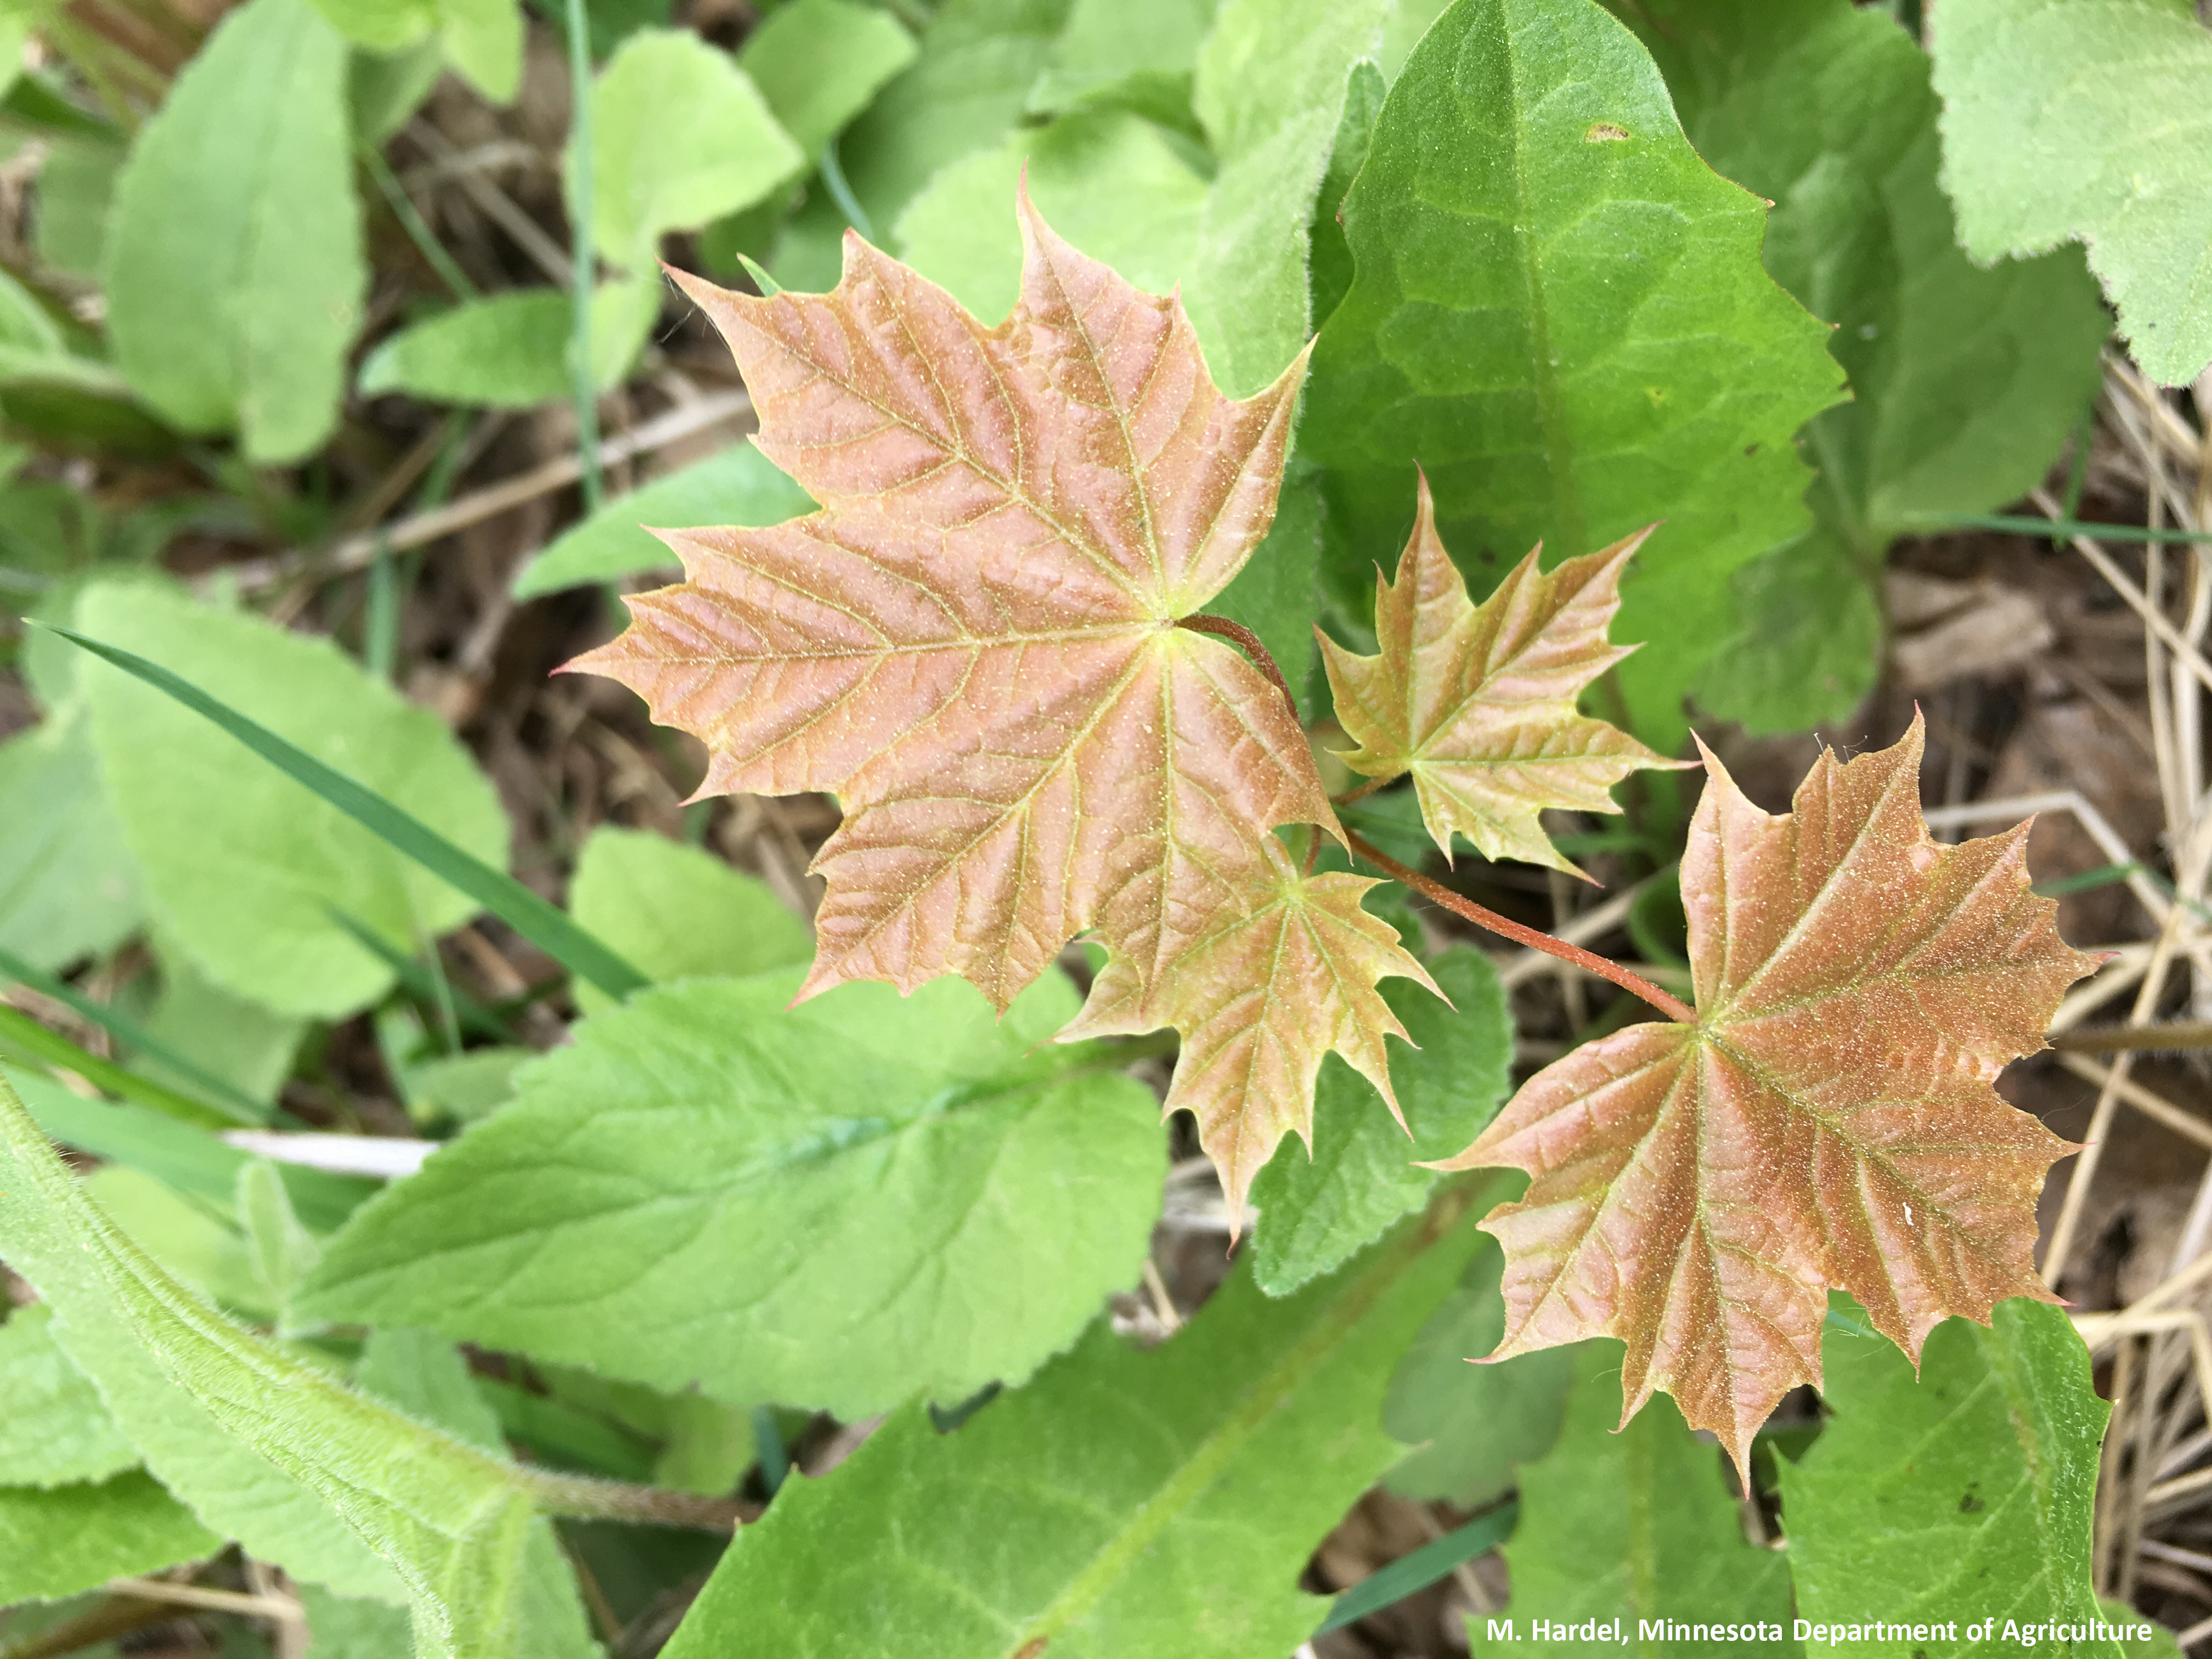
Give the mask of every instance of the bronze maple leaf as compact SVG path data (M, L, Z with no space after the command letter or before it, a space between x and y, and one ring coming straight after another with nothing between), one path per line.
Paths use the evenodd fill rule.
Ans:
M1488 859L1516 859L1580 874L1542 832L1538 814L1546 808L1616 812L1609 787L1638 769L1679 767L1607 722L1577 713L1575 699L1586 686L1636 648L1611 646L1607 631L1620 604L1620 576L1649 531L1541 572L1534 549L1479 606L1470 601L1464 581L1437 534L1425 475L1419 477L1417 520L1393 582L1377 573L1376 656L1360 656L1320 635L1339 722L1360 747L1340 757L1352 769L1380 780L1410 773L1425 825L1449 860L1456 830Z
M1753 807L1713 756L1680 872L1698 1023L1638 1024L1580 1048L1531 1079L1471 1147L1441 1167L1512 1166L1532 1176L1528 1194L1484 1223L1505 1248L1506 1331L1492 1358L1601 1335L1624 1340L1626 1413L1663 1389L1747 1468L1752 1437L1790 1387L1820 1380L1820 1329L1831 1285L1856 1297L1877 1327L1916 1358L1929 1330L1952 1315L1986 1322L1996 1301L2017 1296L2056 1301L2033 1269L2036 1198L2049 1164L2071 1149L1991 1087L2006 1062L2038 1048L2063 989L2094 965L2057 935L2054 902L2030 892L2024 856L2028 828L1948 847L1929 838L1917 802L1922 732L1918 720L1898 745L1844 763L1825 753L1779 817Z
M617 678L647 698L655 719L697 734L712 757L701 793L832 792L847 816L814 863L828 883L806 996L851 978L885 979L905 990L948 972L969 978L1003 1008L1075 934L1096 927L1119 958L1148 978L1193 942L1171 873L1170 845L1245 859L1254 835L1288 823L1338 827L1298 723L1274 687L1232 647L1176 623L1196 612L1243 568L1272 522L1303 357L1264 392L1237 402L1214 386L1179 301L1146 295L1056 237L1024 198L1022 298L1005 324L985 328L939 288L848 233L844 276L830 294L744 296L676 274L728 340L760 416L759 447L823 504L820 511L774 527L660 532L684 561L687 582L631 599L630 629L569 665Z

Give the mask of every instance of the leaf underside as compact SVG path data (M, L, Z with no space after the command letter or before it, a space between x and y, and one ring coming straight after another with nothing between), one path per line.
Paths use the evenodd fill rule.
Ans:
M1534 1076L1453 1167L1514 1166L1533 1176L1528 1195L1486 1223L1506 1249L1507 1329L1494 1358L1600 1335L1623 1339L1628 1412L1663 1389L1747 1467L1751 1437L1790 1387L1818 1380L1826 1289L1849 1290L1881 1331L1916 1357L1930 1328L1954 1314L1986 1323L1995 1303L2016 1295L2053 1301L2032 1267L2035 1200L2048 1165L2069 1148L1990 1086L2005 1062L2037 1048L2063 989L2094 965L2057 936L2054 903L2028 890L2025 827L1951 847L1930 840L1917 801L1923 732L1917 722L1896 746L1843 763L1825 753L1784 816L1760 812L1711 756L1681 875L1699 1024L1638 1024L1583 1047Z

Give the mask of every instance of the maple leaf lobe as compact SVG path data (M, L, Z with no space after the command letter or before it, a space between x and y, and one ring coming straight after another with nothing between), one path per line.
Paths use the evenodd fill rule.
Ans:
M2032 894L2024 860L2027 827L1950 847L1931 841L1917 805L1922 731L1918 720L1898 745L1844 763L1824 752L1784 816L1761 812L1711 755L1681 874L1699 1024L1637 1025L1584 1046L1530 1079L1472 1146L1442 1167L1516 1166L1533 1177L1527 1195L1484 1223L1505 1249L1506 1334L1492 1358L1598 1335L1623 1339L1627 1414L1662 1389L1747 1467L1751 1438L1789 1388L1820 1380L1820 1331L1831 1285L1855 1295L1878 1328L1916 1358L1929 1329L1954 1315L1987 1323L1995 1302L2016 1295L2055 1301L2033 1270L2035 1200L2050 1164L2071 1149L1991 1087L2004 1063L2037 1049L2063 990L2094 965L2057 937L2055 902Z
M1242 843L1281 823L1337 824L1296 719L1255 666L1223 641L1172 626L1228 584L1264 537L1272 520L1303 358L1253 398L1230 400L1212 382L1179 302L1146 295L1055 237L1024 198L1023 296L1006 323L987 329L936 285L848 234L844 276L831 293L751 298L678 276L730 343L760 416L759 447L822 503L818 511L777 526L668 532L687 580L630 600L631 628L570 665L614 677L644 696L656 720L694 732L710 752L702 793L833 792L847 814L812 866L827 881L806 996L851 978L884 979L906 990L949 972L970 979L1003 1009L1075 934L1092 927L1134 964L1170 960L1182 944L1179 849Z
M1610 787L1639 769L1680 767L1607 722L1579 714L1575 700L1589 684L1636 648L1610 645L1607 630L1620 605L1619 580L1649 530L1543 572L1533 549L1478 606L1439 537L1426 475L1418 477L1417 519L1393 581L1377 570L1376 656L1353 654L1317 630L1340 725L1360 747L1340 756L1352 769L1380 779L1411 773L1425 826L1449 860L1455 830L1488 859L1516 859L1581 875L1542 832L1538 814L1547 808L1614 813Z

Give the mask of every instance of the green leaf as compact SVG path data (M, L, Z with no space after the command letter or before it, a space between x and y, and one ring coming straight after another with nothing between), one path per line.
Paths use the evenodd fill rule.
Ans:
M617 951L655 981L754 974L810 962L815 947L811 929L762 882L696 848L648 832L602 825L586 840L571 884L568 903L577 922ZM578 987L578 1007L587 1014L610 1006L613 1000L587 987Z
M567 398L574 394L565 358L573 319L570 298L560 289L514 290L461 303L452 309L402 330L380 343L362 363L356 386L364 398L401 392L437 402L521 410ZM637 323L642 303L639 279L604 283L593 292L592 334L594 380L604 390L619 383L642 343ZM642 293L657 305L658 284L647 284Z
M1608 1652L1634 1637L1639 1655L1697 1659L1714 1650L1684 1630L1680 1638L1639 1636L1641 1620L1771 1625L1772 1638L1730 1641L1730 1654L1795 1656L1801 1648L1787 1638L1791 1613L1787 1566L1781 1553L1758 1549L1745 1540L1737 1503L1729 1492L1717 1447L1692 1435L1670 1398L1657 1395L1626 1425L1621 1424L1620 1347L1612 1341L1589 1341L1575 1349L1577 1378L1558 1443L1547 1456L1521 1472L1521 1522L1505 1550L1514 1593L1507 1609L1512 1636L1490 1640L1485 1619L1470 1616L1468 1633L1474 1654L1558 1651L1530 1631L1534 1619L1560 1623L1621 1620L1623 1634L1601 1638L1585 1650Z
M1316 200L1335 143L1352 65L1375 53L1391 9L1387 0L1224 0L1199 58L1194 91L1195 108L1218 163L1182 294L1214 378L1231 396L1246 396L1271 382L1303 348L1310 332L1310 246Z
M52 150L39 176L33 243L40 259L60 272L82 279L94 279L101 270L108 210L125 151L118 144L101 137L56 136L47 140Z
M1684 732L1680 696L1732 624L1734 570L1805 528L1805 469L1790 441L1803 422L1834 399L1841 376L1822 348L1826 331L1773 283L1759 264L1765 214L1759 200L1716 176L1684 140L1658 74L1632 34L1588 0L1459 0L1421 40L1389 95L1342 217L1358 270L1349 294L1320 331L1300 445L1330 469L1334 586L1364 616L1374 562L1401 545L1413 512L1415 461L1426 469L1445 542L1462 553L1479 592L1540 539L1553 559L1590 551L1662 518L1626 583L1615 639L1649 641L1616 672L1638 731L1664 751Z
M1354 274L1354 260L1340 218L1343 200L1366 159L1388 84L1379 67L1365 59L1353 64L1347 80L1339 125L1317 198L1311 239L1311 316L1315 326L1326 322L1349 290Z
M674 1391L692 1383L735 1407L774 1401L861 1417L918 1394L957 1401L992 1380L1018 1380L1074 1339L1107 1293L1133 1283L1158 1204L1164 1152L1154 1098L1128 1079L1089 1069L1087 1051L1041 1046L1076 1011L1074 989L1057 974L1040 981L995 1024L985 999L961 981L938 981L903 1000L886 986L858 983L788 1009L798 973L654 988L577 1027L576 1040L520 1073L520 1097L374 1201L333 1241L299 1311L331 1320L412 1323Z
M143 1574L215 1553L223 1541L206 1529L153 1478L138 1470L116 1475L100 1485L73 1485L47 1490L0 1488L0 1603L57 1599L97 1588L111 1577Z
M1311 1550L1399 1451L1376 1421L1390 1362L1448 1290L1480 1237L1449 1202L1329 1279L1288 1299L1266 1298L1240 1273L1222 1287L1182 1333L1148 1352L1118 1340L1103 1325L1019 1392L989 1405L954 1434L939 1435L920 1407L907 1407L832 1475L787 1482L763 1521L741 1530L667 1650L668 1659L838 1659L896 1653L902 1659L995 1659L1048 1652L1053 1659L1117 1659L1141 1654L1208 1659L1287 1653L1310 1637L1328 1606L1297 1586Z
M47 1328L52 1310L40 1304L15 1310L0 1329L0 1396L8 1401L5 1417L0 1417L0 1486L44 1488L102 1480L139 1464L139 1453L115 1426L98 1393L54 1342Z
M1193 258L1207 185L1161 128L1131 114L1109 112L1066 117L1043 127L1017 130L998 148L979 151L944 168L901 216L894 232L903 258L984 320L1001 319L1015 304L1023 258L1015 193L1025 177L1031 198L1060 234L1146 292L1171 293Z
M319 448L334 427L344 387L345 359L368 287L358 209L353 196L344 41L304 0L251 0L227 15L176 79L161 108L139 132L116 182L105 258L109 331L118 367L138 394L170 422L192 434L239 431L247 459L260 464L295 460Z
M446 68L440 41L428 38L411 47L387 55L357 49L349 59L348 100L356 134L362 143L380 148L416 113Z
M851 188L875 225L887 228L942 167L970 152L997 144L1023 115L1028 94L1068 15L1071 0L946 0L921 35L917 60L886 88L840 141L839 154ZM842 222L823 191L817 211Z
M464 1127L488 1115L514 1097L514 1075L520 1066L536 1057L530 1048L501 1046L476 1049L408 1067L402 1081L410 1114L427 1122L448 1117Z
M2203 113L2212 102L2212 38L2185 6L2166 0L1948 0L1930 16L1936 86L1943 99L1944 184L1958 210L1962 244L1978 259L2041 252L2071 239L2086 242L2089 264L2118 309L2120 331L2145 373L2163 384L2186 384L2212 362L2212 203L2202 185L2212 165L2212 138Z
M1494 1350L1504 1332L1503 1254L1488 1242L1471 1260L1461 1284L1425 1324L1391 1377L1382 1419L1391 1435L1415 1447L1384 1479L1389 1491L1415 1500L1442 1499L1466 1510L1480 1508L1511 1489L1517 1467L1543 1455L1558 1438L1574 1372L1572 1352L1564 1348L1540 1350L1489 1365L1468 1363Z
M1081 109L1122 109L1200 137L1191 106L1194 70L1200 49L1214 20L1220 0L1074 0L1067 21L1028 95L1027 106L1033 113L1054 114Z
M1791 1567L1801 1614L1820 1624L1878 1618L1907 1623L1995 1614L2022 1624L2094 1620L2100 1616L2091 1582L2090 1552L2100 1441L2110 1410L2093 1388L2089 1358L2063 1310L2015 1299L1997 1304L1990 1328L1951 1319L1929 1334L1916 1382L1913 1366L1889 1341L1828 1322L1823 1339L1823 1397L1832 1418L1801 1462L1779 1465ZM2013 1641L1978 1642L1929 1640L1928 1659L2014 1648ZM2073 1653L2116 1659L2116 1644L2076 1643ZM1849 1642L1822 1651L1870 1653L1889 1649ZM1863 1329L1863 1314L1840 1297L1837 1307Z
M226 992L199 974L180 950L158 949L161 986L145 1023L147 1034L173 1053L232 1085L250 1102L267 1102L289 1074L307 1025ZM194 1078L150 1053L140 1053L135 1062L146 1074L188 1090L194 1086Z
M309 1628L313 1659L407 1659L414 1651L410 1617L404 1610L379 1601L341 1597L311 1583L297 1586Z
M279 1335L293 1334L288 1311L292 1295L319 1259L320 1245L299 1219L275 1164L264 1157L250 1160L239 1172L235 1204L239 1224L245 1236L250 1261L266 1291L270 1307L276 1313Z
M674 553L642 526L663 528L773 525L813 510L811 499L749 442L741 442L610 501L524 564L513 581L516 599L531 599L566 587L676 565Z
M27 1277L54 1310L53 1334L94 1383L155 1474L208 1525L303 1578L386 1599L403 1583L413 1605L419 1654L473 1658L520 1654L521 1559L532 1518L530 1486L501 1462L345 1389L326 1375L232 1323L181 1285L106 1219L57 1158L11 1092L0 1085L0 1235L8 1237L10 1265Z
M350 938L330 913L342 909L404 951L470 918L477 906L161 691L100 665L83 675L110 799L143 873L148 901L167 934L216 984L285 1014L343 1016L378 996L392 983L391 969ZM221 611L142 587L102 585L87 592L76 611L82 626L113 647L144 654L414 814L481 860L504 860L507 826L493 791L447 727L347 658L331 641L292 634L245 614Z
M349 42L379 52L394 52L417 43L437 29L438 14L434 0L310 0L315 10Z
M1736 619L1731 635L1700 670L1691 689L1700 708L1759 734L1802 731L1820 723L1844 720L1864 701L1880 677L1885 635L1882 600L1875 589L1879 567L1869 568L1842 538L1820 526L1738 568L1733 580Z
M807 159L779 125L753 82L729 56L687 30L641 29L626 40L596 80L592 100L592 227L595 243L605 258L618 267L649 272L659 238L671 230L696 228L762 200L805 169Z
M447 60L459 75L490 101L502 105L512 101L520 90L525 42L525 24L519 0L439 0L438 8Z
M815 156L868 105L881 88L913 62L919 49L909 33L884 10L850 0L793 0L773 11L746 37L738 64L760 91L772 115L806 157Z
M1487 957L1468 946L1448 949L1427 964L1448 1002L1409 981L1389 981L1382 998L1407 1028L1410 1049L1395 1054L1390 1073L1411 1136L1392 1117L1370 1085L1334 1056L1326 1059L1318 1081L1311 1147L1287 1139L1254 1182L1250 1195L1261 1217L1253 1248L1255 1282L1267 1294L1279 1296L1334 1268L1426 1201L1443 1176L1416 1163L1455 1156L1491 1121L1510 1091L1513 1030L1507 995Z
M70 707L41 726L0 743L0 947L48 971L109 951L138 927L143 911L136 866L105 795L88 720L82 707Z
M1317 471L1294 453L1287 465L1268 534L1245 565L1206 608L1252 629L1281 669L1304 715L1310 720L1317 714L1309 687L1316 678L1319 653L1313 627L1324 603L1320 580L1324 507Z

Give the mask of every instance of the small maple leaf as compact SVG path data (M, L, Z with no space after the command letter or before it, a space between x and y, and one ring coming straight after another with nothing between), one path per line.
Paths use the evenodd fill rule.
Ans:
M1236 845L1281 823L1337 824L1297 719L1254 665L1223 641L1176 625L1229 583L1265 535L1273 517L1303 357L1271 387L1239 403L1213 386L1181 303L1146 295L1054 236L1024 197L1021 300L1004 325L987 329L942 290L848 232L844 276L830 294L750 298L676 274L728 340L760 416L759 447L823 504L819 512L775 527L663 532L684 562L686 583L631 599L632 627L570 665L614 677L645 696L655 719L700 736L711 758L701 793L832 792L847 816L814 863L827 882L808 996L848 979L884 979L906 990L949 972L969 978L1003 1008L1075 934L1095 927L1118 957L1150 975L1188 945L1170 843Z
M1411 773L1425 825L1449 860L1456 830L1488 859L1516 859L1580 874L1540 830L1538 813L1547 807L1613 813L1609 787L1640 768L1679 768L1616 726L1576 711L1577 694L1636 647L1610 646L1607 629L1620 605L1619 579L1649 530L1542 573L1534 549L1480 606L1470 602L1464 581L1437 535L1425 475L1419 477L1417 520L1393 583L1378 573L1376 623L1380 653L1361 657L1320 636L1340 723L1361 747L1340 757L1356 772L1384 780Z
M1176 1028L1182 1042L1164 1110L1190 1109L1224 1184L1234 1238L1249 1185L1288 1130L1310 1142L1316 1077L1325 1054L1334 1048L1373 1085L1403 1124L1389 1077L1385 1037L1407 1034L1375 987L1382 976L1407 976L1442 994L1389 925L1361 909L1361 896L1380 882L1342 873L1301 874L1273 836L1240 848L1201 848L1177 887L1204 914L1184 920L1182 947L1161 968L1149 974L1116 952L1096 980L1085 1007L1061 1041Z
M1922 729L1918 720L1896 746L1843 763L1824 753L1784 816L1759 811L1711 755L1681 872L1698 1024L1638 1024L1583 1047L1532 1078L1468 1151L1439 1167L1514 1166L1534 1177L1527 1195L1484 1223L1505 1248L1506 1330L1492 1359L1600 1335L1623 1339L1627 1416L1662 1389L1748 1468L1751 1438L1790 1387L1818 1380L1826 1288L1848 1290L1880 1329L1916 1358L1929 1329L1952 1315L1986 1322L1996 1301L2016 1296L2055 1302L2033 1269L2036 1197L2049 1164L2072 1148L1998 1097L1991 1084L2007 1061L2038 1048L2063 989L2094 965L2057 937L2054 902L2030 892L2024 854L2028 827L1949 847L1929 838L1917 802Z

